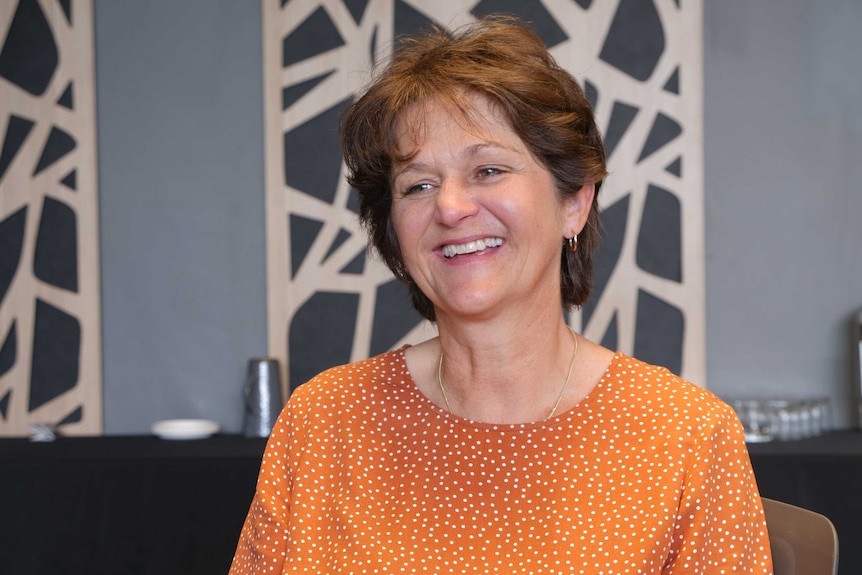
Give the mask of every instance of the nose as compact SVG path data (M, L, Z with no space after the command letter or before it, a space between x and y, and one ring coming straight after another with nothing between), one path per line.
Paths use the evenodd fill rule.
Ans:
M450 227L458 225L462 220L476 214L478 210L478 205L475 200L474 193L467 184L451 177L443 181L440 185L436 199L437 216L440 222Z

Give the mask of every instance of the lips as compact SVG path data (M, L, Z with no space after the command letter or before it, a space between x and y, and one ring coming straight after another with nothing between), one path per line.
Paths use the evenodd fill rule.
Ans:
M469 254L479 252L489 248L495 248L502 245L504 239L497 237L489 237L470 241L462 244L447 244L442 247L441 250L445 258L449 259L459 255Z

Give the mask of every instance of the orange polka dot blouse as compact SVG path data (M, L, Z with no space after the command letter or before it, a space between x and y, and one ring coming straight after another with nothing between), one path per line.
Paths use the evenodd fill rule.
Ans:
M684 381L669 372L618 353L598 385L578 406L547 422L511 425L477 423L449 414L419 393L408 372L402 349L324 372L294 391L268 441L256 489L231 568L231 575L274 573L339 573L668 574L771 573L771 559L763 512L740 425L732 410L709 392Z

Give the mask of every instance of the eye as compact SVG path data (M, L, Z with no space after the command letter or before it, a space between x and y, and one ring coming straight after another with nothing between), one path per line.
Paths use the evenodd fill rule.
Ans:
M407 187L403 192L403 196L408 196L420 193L431 189L432 185L428 183L419 183Z
M478 177L482 178L486 178L495 176L499 175L503 173L503 169L496 167L481 167L477 173Z

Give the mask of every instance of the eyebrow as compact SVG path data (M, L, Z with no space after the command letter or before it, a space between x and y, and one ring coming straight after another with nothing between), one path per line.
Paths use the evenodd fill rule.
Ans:
M469 145L460 156L468 158L476 156L486 149L497 149L517 153L521 153L521 151L498 142L488 141ZM393 172L392 177L392 181L394 181L403 174L415 171L421 171L428 166L422 162L410 162L399 169Z

